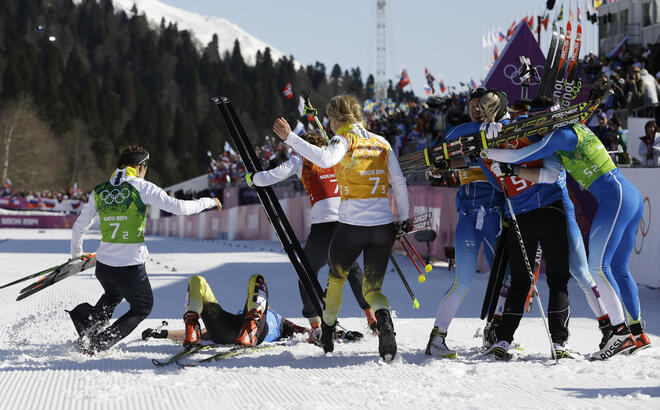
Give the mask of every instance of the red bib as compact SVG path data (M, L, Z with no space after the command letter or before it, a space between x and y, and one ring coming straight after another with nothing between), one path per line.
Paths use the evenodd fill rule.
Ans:
M317 202L328 198L340 196L337 183L337 179L335 175L334 168L321 168L306 159L303 159L303 163L301 180L310 200L312 206Z

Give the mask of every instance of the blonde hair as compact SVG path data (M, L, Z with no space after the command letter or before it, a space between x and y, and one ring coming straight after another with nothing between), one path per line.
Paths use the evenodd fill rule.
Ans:
M341 124L349 124L362 122L361 105L355 97L348 95L337 95L331 99L326 108L327 115L336 121Z
M316 133L312 132L308 132L303 134L300 137L311 144L321 147L323 147L327 146L327 141L321 136Z

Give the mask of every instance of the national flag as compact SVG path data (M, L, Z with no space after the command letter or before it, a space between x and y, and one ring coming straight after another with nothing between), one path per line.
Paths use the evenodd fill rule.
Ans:
M305 128L303 124L303 123L298 120L296 123L296 125L292 131L294 133L299 136L305 133Z
M535 18L533 15L527 18L527 23L529 27L530 30L533 30L534 26Z
M477 88L478 86L476 82L470 77L469 87L470 86L472 88Z
M33 196L32 196L27 200L28 208L34 208L38 207L39 203L39 199Z
M624 49L624 45L628 42L628 36L625 36L617 46L608 54L607 53L607 58L610 59L617 57L621 54Z
M443 93L445 93L446 89L447 89L445 84L443 80L441 78L439 81L440 92Z
M435 91L433 83L435 80L435 79L431 73L430 73L426 67L425 68L425 76L427 83L427 84L430 89L432 94L435 94Z
M563 20L564 10L564 4L562 3L559 13L557 17L557 21L561 21Z
M298 109L301 116L305 115L304 114L305 101L303 97L301 96L299 96L299 102Z
M506 34L506 38L508 41L513 34L514 34L516 25L516 21L514 21L508 29Z
M498 40L498 36L496 31L492 31L490 32L491 40L491 44L493 45L497 44Z
M228 153L232 155L235 155L235 151L232 148L230 144L226 141L225 140L224 147L224 152Z
M581 13L581 9L579 5L579 0L578 0L577 7L577 21L581 23L582 22Z
M550 17L549 13L546 13L541 23L542 23L544 30L547 30L547 28L549 21Z
M498 36L499 42L505 41L506 37L500 30Z
M434 93L433 92L431 88L428 84L425 84L424 86L424 90L426 95L430 95Z
M400 73L400 79L397 85L398 89L402 89L411 82L410 81L410 80L406 70L405 66L402 65Z
M287 84L285 87L282 92L285 98L287 99L291 99L293 96L292 87L291 83L287 83Z
M12 183L12 182L9 178L5 178L4 185L3 183L3 188L7 188L11 187Z
M494 46L493 52L494 60L496 61L498 59L499 55L497 46Z
M71 206L73 210L77 209L81 206L82 202L83 201L77 201L79 202L71 203Z

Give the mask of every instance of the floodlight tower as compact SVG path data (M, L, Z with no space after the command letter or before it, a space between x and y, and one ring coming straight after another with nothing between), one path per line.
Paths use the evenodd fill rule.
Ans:
M386 0L377 0L377 59L376 57L377 64L375 90L375 96L376 100L385 100L387 87L386 82Z

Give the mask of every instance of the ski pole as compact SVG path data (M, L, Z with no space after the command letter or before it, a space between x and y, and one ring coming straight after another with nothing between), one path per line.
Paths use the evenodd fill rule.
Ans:
M418 266L411 253L405 245L405 244L402 240L398 240L401 246L405 251L415 267L418 271L419 272L418 281L421 283L425 281L425 276L422 272L419 266Z
M538 289L534 281L534 277L528 256L527 256L525 247L521 232L510 200L504 180L504 178L500 178L500 180L505 199L511 215L511 224L516 234L523 257L524 262L536 296L539 301L537 305L541 314L551 348L551 355L555 360L558 365L558 358L555 353L547 319L542 305Z
M390 259L404 285L413 301L413 308L418 309L420 305L417 299L411 289L400 268L393 255L390 255Z
M424 266L424 269L426 273L430 272L432 270L432 266L429 262L429 264L425 264L424 261L418 252L404 235L403 238L405 241L408 247L412 250L414 254L418 259L420 263L421 266Z

